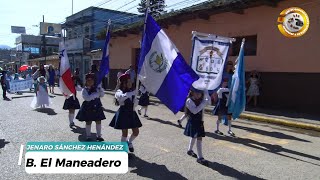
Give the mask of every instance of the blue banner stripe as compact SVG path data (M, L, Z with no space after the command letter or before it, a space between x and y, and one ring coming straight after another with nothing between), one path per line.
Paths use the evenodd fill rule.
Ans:
M152 45L152 43L154 39L157 34L161 29L153 18L149 15L147 16L146 27L143 38L142 45L140 53L140 56L138 68L138 74L139 74L144 62L145 58L145 57L150 50ZM146 28L149 27L151 28Z
M96 83L98 85L100 84L103 78L106 74L108 74L110 68L109 67L109 53L108 55L106 54L110 39L110 31L108 31L106 35L106 38L103 50L102 59L100 63L99 74L98 79Z
M185 102L191 86L193 82L199 79L199 77L188 65L185 61L180 53L178 53L178 55L174 61L173 62L172 66L162 84L156 95L161 101L163 103L175 114L184 106Z

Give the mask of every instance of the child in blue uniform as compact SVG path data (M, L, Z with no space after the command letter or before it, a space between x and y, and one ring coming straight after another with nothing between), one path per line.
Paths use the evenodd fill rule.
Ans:
M229 95L228 82L225 78L223 82L221 89L220 87L217 92L218 96L218 102L213 111L213 112L214 115L218 115L217 126L217 128L215 132L216 134L223 135L223 133L219 131L219 126L221 122L223 117L226 116L228 121L228 128L229 126L228 134L232 135L230 136L235 136L235 135L231 130L231 122L232 118L230 113L228 111L228 101Z
M75 126L74 121L75 109L80 109L80 104L78 98L75 96L77 95L75 92L74 96L67 97L67 100L66 98L63 106L64 111L65 110L69 110L69 116L68 114L69 120L69 126L71 127ZM73 75L72 79L76 88L79 88L75 85L77 84L76 82L77 80Z
M79 121L85 121L86 123L86 131L87 141L91 141L91 127L92 121L95 121L96 123L97 138L95 139L98 141L104 141L104 140L101 136L101 120L107 119L106 118L102 108L102 104L99 98L104 96L104 92L102 88L100 87L97 88L93 85L95 85L95 75L93 74L87 74L85 78L86 78L86 82L85 87L82 91L82 94L84 101L80 108L80 109L76 117Z
M144 117L148 118L146 117L148 117L146 113L147 113L147 111L149 103L149 94L146 89L144 85L142 84L141 84L139 89L141 92L142 93L139 100L139 105L141 106L139 110L138 108L138 112L140 116L141 115L141 111L144 107L145 110Z
M187 154L193 157L197 157L197 162L204 165L206 165L209 163L203 158L202 151L202 137L205 137L205 132L204 127L203 116L202 111L204 108L209 102L210 98L207 90L204 94L203 92L192 88L190 95L189 93L189 97L186 101L186 108L185 112L189 118L184 132L184 135L191 137ZM198 155L193 152L193 147L196 140L197 140L197 149Z
M132 83L130 79L130 75L126 74L124 74L120 76L119 80L120 84L118 89L115 95L116 105L120 105L120 107L113 118L109 125L110 126L116 129L121 129L122 133L121 142L128 142L130 152L134 152L133 143L132 145L133 140L137 137L139 133L139 129L142 125L137 114L134 110L134 97L136 93L135 91L132 91ZM129 139L127 140L128 133L128 129L132 129L132 133Z

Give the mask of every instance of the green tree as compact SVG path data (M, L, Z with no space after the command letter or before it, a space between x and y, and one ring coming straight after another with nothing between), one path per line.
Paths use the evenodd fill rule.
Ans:
M153 17L157 17L166 12L165 9L165 0L150 0L150 4L149 7L150 11L149 12ZM145 13L147 0L141 0L137 9L138 9L138 12L143 13Z

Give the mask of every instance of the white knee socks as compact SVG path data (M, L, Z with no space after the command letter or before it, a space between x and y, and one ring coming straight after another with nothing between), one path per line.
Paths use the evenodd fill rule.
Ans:
M133 141L137 136L135 136L132 134L129 139L129 143L132 143Z
M122 135L121 139L121 142L126 142L127 141L127 137L123 137Z
M87 137L91 137L91 123L90 125L86 124L86 135Z
M217 131L219 131L219 127L220 123L221 120L218 119L216 123L217 125Z
M189 144L188 152L189 151L191 151L192 150L195 143L196 138L191 138Z
M96 127L97 137L101 137L101 126L102 128L101 124L96 124Z
M70 124L73 123L74 118L74 114L69 113L69 122Z
M231 131L232 120L228 120L228 123L229 131Z
M203 158L202 151L202 140L197 140L197 148L198 156L199 160L201 158Z
M145 107L145 114L143 115L146 115L148 107Z

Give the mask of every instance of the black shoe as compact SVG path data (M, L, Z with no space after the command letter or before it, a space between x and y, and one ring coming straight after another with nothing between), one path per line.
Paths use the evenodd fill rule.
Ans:
M187 151L187 153L188 155L193 157L196 158L197 158L197 154L196 154L191 150Z
M89 136L88 138L87 136L86 141L92 141L92 140Z
M141 115L141 110L138 109L138 114Z
M130 152L134 152L134 147L133 149L132 143L127 142L128 144L129 150ZM131 144L131 148L130 146Z
M213 132L220 135L224 135L223 134L221 131L217 130Z
M70 128L76 125L75 124L74 122L70 123L69 126Z
M97 137L96 140L102 142L100 141L104 141L105 140L101 137Z
M183 128L181 124L181 121L179 120L177 120L178 126L181 128Z
M204 158L201 158L197 159L197 162L203 165L208 166L208 160L207 162Z
M232 131L228 131L228 134L231 136L235 137L235 135Z
M150 116L144 115L145 118L148 118Z

